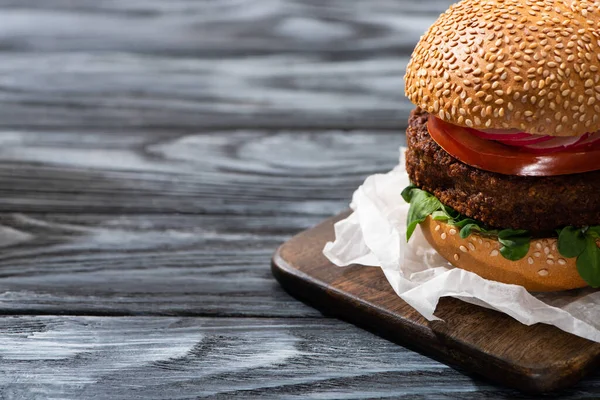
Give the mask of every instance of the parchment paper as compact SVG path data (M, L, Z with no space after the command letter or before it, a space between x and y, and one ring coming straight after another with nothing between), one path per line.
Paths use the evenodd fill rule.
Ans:
M331 262L340 267L355 264L381 268L394 291L428 320L438 320L434 313L440 297L449 296L474 304L504 312L524 324L547 323L573 334L600 343L600 290L586 289L547 293L530 293L520 286L500 283L484 279L474 273L455 268L440 256L427 242L418 227L409 243L405 242L406 218L409 205L405 203L400 194L409 182L404 166L403 156L405 149L401 148L399 165L389 173L372 175L354 192L351 205L353 212L349 217L335 224L335 241L326 244L323 253Z

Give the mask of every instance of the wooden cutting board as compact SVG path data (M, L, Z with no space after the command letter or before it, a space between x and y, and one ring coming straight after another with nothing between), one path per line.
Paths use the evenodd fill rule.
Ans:
M429 322L396 295L379 268L359 266L342 268L332 265L322 254L323 245L334 238L333 224L348 215L347 212L327 220L315 227L299 234L281 246L273 256L272 265L273 274L287 292L327 314L341 318L397 343L414 349L448 364L460 367L494 381L526 392L537 393L561 389L574 384L598 366L600 361L600 345L564 332L552 326L539 324L529 327L521 324L507 315L450 298L442 298L435 314L445 321Z

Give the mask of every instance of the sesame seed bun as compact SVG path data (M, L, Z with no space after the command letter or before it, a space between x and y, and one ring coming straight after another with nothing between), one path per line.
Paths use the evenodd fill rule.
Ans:
M517 261L513 261L503 258L499 251L500 247L499 241L474 234L463 240L455 227L428 217L421 225L424 235L433 248L454 266L473 272L486 279L512 284L520 285L533 292L558 291L586 287L587 283L581 278L577 271L575 258L565 258L559 254L556 245L556 238L532 240L529 252L525 257Z
M441 15L420 40L412 56L405 78L407 96L413 103L437 117L454 124L481 129L516 129L533 134L561 136L577 136L600 129L600 10L597 3L565 0L463 0Z

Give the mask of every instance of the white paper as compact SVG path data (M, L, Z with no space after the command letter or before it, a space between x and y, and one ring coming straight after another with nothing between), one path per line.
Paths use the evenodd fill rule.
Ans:
M434 313L440 297L449 296L471 303L497 310L509 315L524 324L546 323L578 336L600 343L600 290L585 289L548 293L530 293L520 286L501 283L484 279L474 273L453 267L429 245L418 227L409 243L406 242L406 219L408 207L399 194L409 183L402 155L399 165L389 173L369 176L355 192L350 206L354 211L349 217L335 224L335 241L326 244L323 253L331 262L341 267L353 264L381 267L388 281L398 295L429 320L436 320ZM399 152L404 155L404 148Z

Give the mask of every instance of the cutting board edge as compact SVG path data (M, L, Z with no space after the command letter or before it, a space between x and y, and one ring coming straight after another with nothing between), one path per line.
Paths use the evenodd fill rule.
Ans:
M432 328L429 324L421 325L409 319L405 319L376 305L334 288L329 287L326 283L292 266L282 254L286 248L323 225L330 224L349 214L345 212L337 216L330 218L313 228L303 231L281 245L272 256L271 269L273 275L282 287L291 295L327 315L334 316L393 342L402 345L454 367L464 369L477 376L482 376L491 381L528 393L537 394L564 389L576 383L600 364L600 356L589 362L584 369L570 370L566 362L563 373L557 373L556 368L532 368L524 366L518 366L484 352L474 356L466 344L458 342L452 343L453 338ZM482 371L482 357L487 359L492 358L496 366L509 368L502 371L510 376L511 380L497 379L497 375ZM350 304L352 313L345 310ZM378 314L366 313L375 309Z

